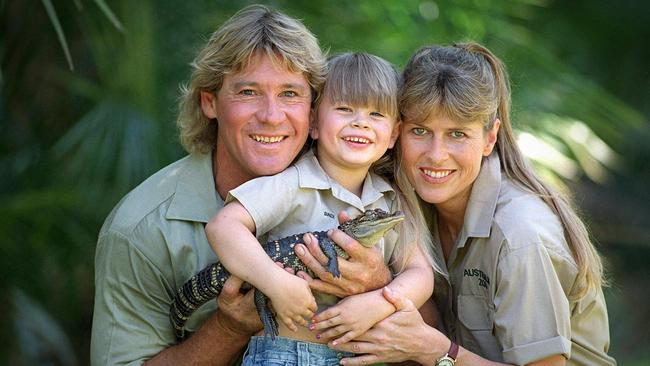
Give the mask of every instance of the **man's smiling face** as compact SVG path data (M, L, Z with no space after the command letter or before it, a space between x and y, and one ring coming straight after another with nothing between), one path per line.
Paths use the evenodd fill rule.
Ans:
M295 158L305 143L308 133L312 94L307 78L302 73L290 71L275 65L266 54L255 55L249 66L241 72L225 75L222 86L215 96L207 93L202 94L202 108L207 117L216 118L218 125L218 133L215 157L218 165L217 180L220 173L232 175L236 186L248 180L259 176L275 174L285 169Z

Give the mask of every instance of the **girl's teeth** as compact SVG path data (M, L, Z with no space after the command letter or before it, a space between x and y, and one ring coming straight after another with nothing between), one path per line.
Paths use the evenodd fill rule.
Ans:
M355 137L345 137L347 138L343 138L347 141L356 142L365 143L369 143L369 140L363 138Z

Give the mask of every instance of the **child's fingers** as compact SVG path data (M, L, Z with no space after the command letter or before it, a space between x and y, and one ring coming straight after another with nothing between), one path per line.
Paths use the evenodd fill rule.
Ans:
M309 309L312 313L309 317L310 318L312 318L316 313L318 309L318 306L316 302L315 298L312 297L312 300L310 306L308 307Z
M306 327L308 325L306 320L302 317L300 316L296 316L292 318L292 319L294 323L295 324Z
M307 321L307 319L312 319L315 313L310 309L307 309L307 311L303 312L302 317L304 319Z
M337 306L333 306L315 315L312 319L313 322L322 322L340 315L340 311Z
M289 317L281 317L282 322L284 323L286 327L290 329L291 331L295 332L298 330L296 325L294 324L293 320Z
M322 330L334 327L342 323L342 321L341 317L337 315L337 316L332 317L321 321L317 321L317 322L312 320L312 322L310 326L310 330Z
M318 308L316 301L312 298L311 302L300 312L296 312L296 314L300 314L303 318L308 319L312 319L315 315Z

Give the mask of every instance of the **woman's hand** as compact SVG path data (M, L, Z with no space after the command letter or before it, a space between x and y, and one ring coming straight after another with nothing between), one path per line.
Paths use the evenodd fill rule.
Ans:
M333 345L331 341L328 345L332 348L339 350L363 354L355 357L342 359L341 363L345 365L364 365L381 362L399 362L407 360L414 360L424 364L430 362L435 361L442 351L436 353L434 345L436 341L441 341L440 336L447 340L441 333L427 325L423 320L418 311L410 300L385 287L382 292L383 296L395 307L397 311L351 342Z

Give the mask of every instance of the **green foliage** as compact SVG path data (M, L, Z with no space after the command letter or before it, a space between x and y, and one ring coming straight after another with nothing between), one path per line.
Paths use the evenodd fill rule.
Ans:
M89 7L80 0L61 2L42 0L38 7L25 2L0 2L0 197L5 206L0 219L0 305L15 310L13 288L19 288L36 304L0 315L3 325L39 312L42 307L59 325L44 328L43 333L60 326L74 344L75 360L88 360L93 290L93 259L96 236L105 217L121 196L159 168L183 155L174 128L179 84L187 81L191 59L217 25L251 1L112 1L94 0ZM623 22L647 11L649 6L623 4L614 9L602 2L583 2L583 11L595 20L580 19L581 29L570 14L581 9L575 3L546 0L423 0L295 1L277 0L263 2L303 20L331 54L351 50L363 50L382 56L401 68L414 51L423 45L475 40L487 45L506 62L512 78L514 119L523 147L542 175L570 189L589 183L610 194L616 206L633 197L642 202L650 201L647 185L650 129L645 101L650 94L649 83L633 82L645 65L611 47L617 34L605 34L599 25L610 17ZM648 212L637 208L619 217L611 206L593 209L585 195L584 207L600 232L631 232L631 223L640 234L625 242L637 242L646 236ZM19 364L32 347L14 336L11 327L0 329L0 363ZM647 55L647 50L628 40L629 32L620 29L621 44L633 55ZM613 344L614 352L627 334L615 328ZM608 251L615 259L635 255L614 248ZM629 20L639 30L646 23ZM621 58L629 68L615 68ZM618 323L635 330L633 321ZM616 308L612 314L623 317L625 312ZM623 102L614 92L635 104ZM613 301L622 308L630 304ZM634 363L634 352L627 358Z
M43 5L45 8L54 28L58 38L59 42L64 53L70 69L74 71L74 67L65 35L60 23L58 16L54 7L50 0L42 0Z

